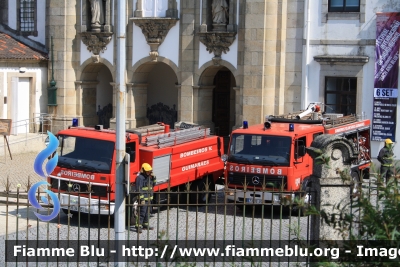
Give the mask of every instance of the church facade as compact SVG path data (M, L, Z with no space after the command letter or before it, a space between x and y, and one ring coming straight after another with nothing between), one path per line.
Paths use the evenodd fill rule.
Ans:
M134 127L156 122L161 120L171 125L177 121L191 122L211 127L213 133L227 136L233 128L241 126L243 120L248 120L250 124L260 123L266 115L301 109L301 68L292 59L301 56L301 52L288 48L297 46L303 38L295 35L288 38L287 29L301 30L302 22L301 3L290 7L277 1L202 0L194 1L134 0L127 2L126 48L127 52L126 71L126 113L127 127ZM50 1L48 8L49 19L48 34L54 38L55 79L57 83L57 104L49 107L49 113L55 114L54 127L60 129L70 125L72 118L78 118L80 125L93 125L101 123L107 127L115 126L115 73L117 56L115 35L118 18L115 0L101 1ZM294 77L294 72L298 72L296 81L286 81L286 73ZM288 21L288 13L295 23Z
M400 12L400 2L385 0L357 0L335 1L295 0L291 1L271 0L126 0L126 19L126 127L132 128L161 121L171 125L178 121L200 124L210 127L215 134L226 136L246 119L250 125L263 122L266 115L275 115L305 109L311 101L325 103L324 110L329 113L363 114L371 120L373 112L372 106L375 58L376 12ZM92 126L100 123L106 128L115 128L116 92L115 83L117 59L116 31L119 17L116 0L78 0L68 1L46 0L7 0L0 4L1 24L5 24L18 34L21 23L28 18L20 16L30 7L36 8L31 19L35 27L20 36L39 42L46 47L49 56L47 80L54 74L54 86L37 84L36 92L37 104L34 112L47 113L52 116L54 133L69 126L76 117L80 126ZM0 109L2 118L10 116L6 102ZM373 155L379 150L380 142L372 141ZM54 45L51 53L51 37Z

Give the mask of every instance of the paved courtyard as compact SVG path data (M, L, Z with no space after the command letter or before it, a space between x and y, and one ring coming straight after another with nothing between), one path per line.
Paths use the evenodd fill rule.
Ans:
M0 192L4 192L7 187L7 178L9 183L9 189L14 193L17 189L17 185L20 185L20 188L24 193L28 186L28 179L32 185L33 184L43 179L34 172L33 166L37 153L31 153L17 154L12 155L12 161L8 155L6 159L3 154L3 157L0 157Z

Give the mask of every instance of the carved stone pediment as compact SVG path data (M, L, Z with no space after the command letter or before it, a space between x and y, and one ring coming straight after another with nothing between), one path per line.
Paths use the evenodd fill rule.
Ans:
M87 46L87 49L95 55L97 55L97 56L106 49L106 47L110 42L112 38L113 33L111 32L82 32L81 35L83 43Z
M236 32L199 32L198 35L201 43L203 43L206 47L207 51L209 51L209 53L213 52L215 57L214 56L213 61L215 65L219 65L220 64L222 52L226 54L229 50L229 48L235 40Z
M148 18L150 17L142 18L135 17L130 19L132 21L141 29L151 50L150 55L153 61L157 61L158 53L158 47L161 45L169 31L176 23L179 20L175 18L160 18L156 17Z

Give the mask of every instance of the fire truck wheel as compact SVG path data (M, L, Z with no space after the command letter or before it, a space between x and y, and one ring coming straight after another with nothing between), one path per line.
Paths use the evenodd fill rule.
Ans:
M212 184L213 184L212 180L212 176L206 176L201 179L197 180L196 180L191 184L189 196L189 202L195 204L202 204L210 203L212 191Z
M351 188L351 196L353 199L358 197L358 196L360 193L361 189L360 180L358 172L354 171L351 174L352 183Z

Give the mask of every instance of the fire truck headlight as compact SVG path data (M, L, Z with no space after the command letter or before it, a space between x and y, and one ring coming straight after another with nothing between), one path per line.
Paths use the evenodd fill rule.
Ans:
M109 210L109 205L103 204L101 205L100 206L100 210Z
M222 161L225 162L228 160L228 155L227 154L223 154L221 157Z
M234 196L235 192L234 190L229 190L225 192L227 193L226 194L230 196Z
M273 194L273 202L276 203L280 203L280 194Z

